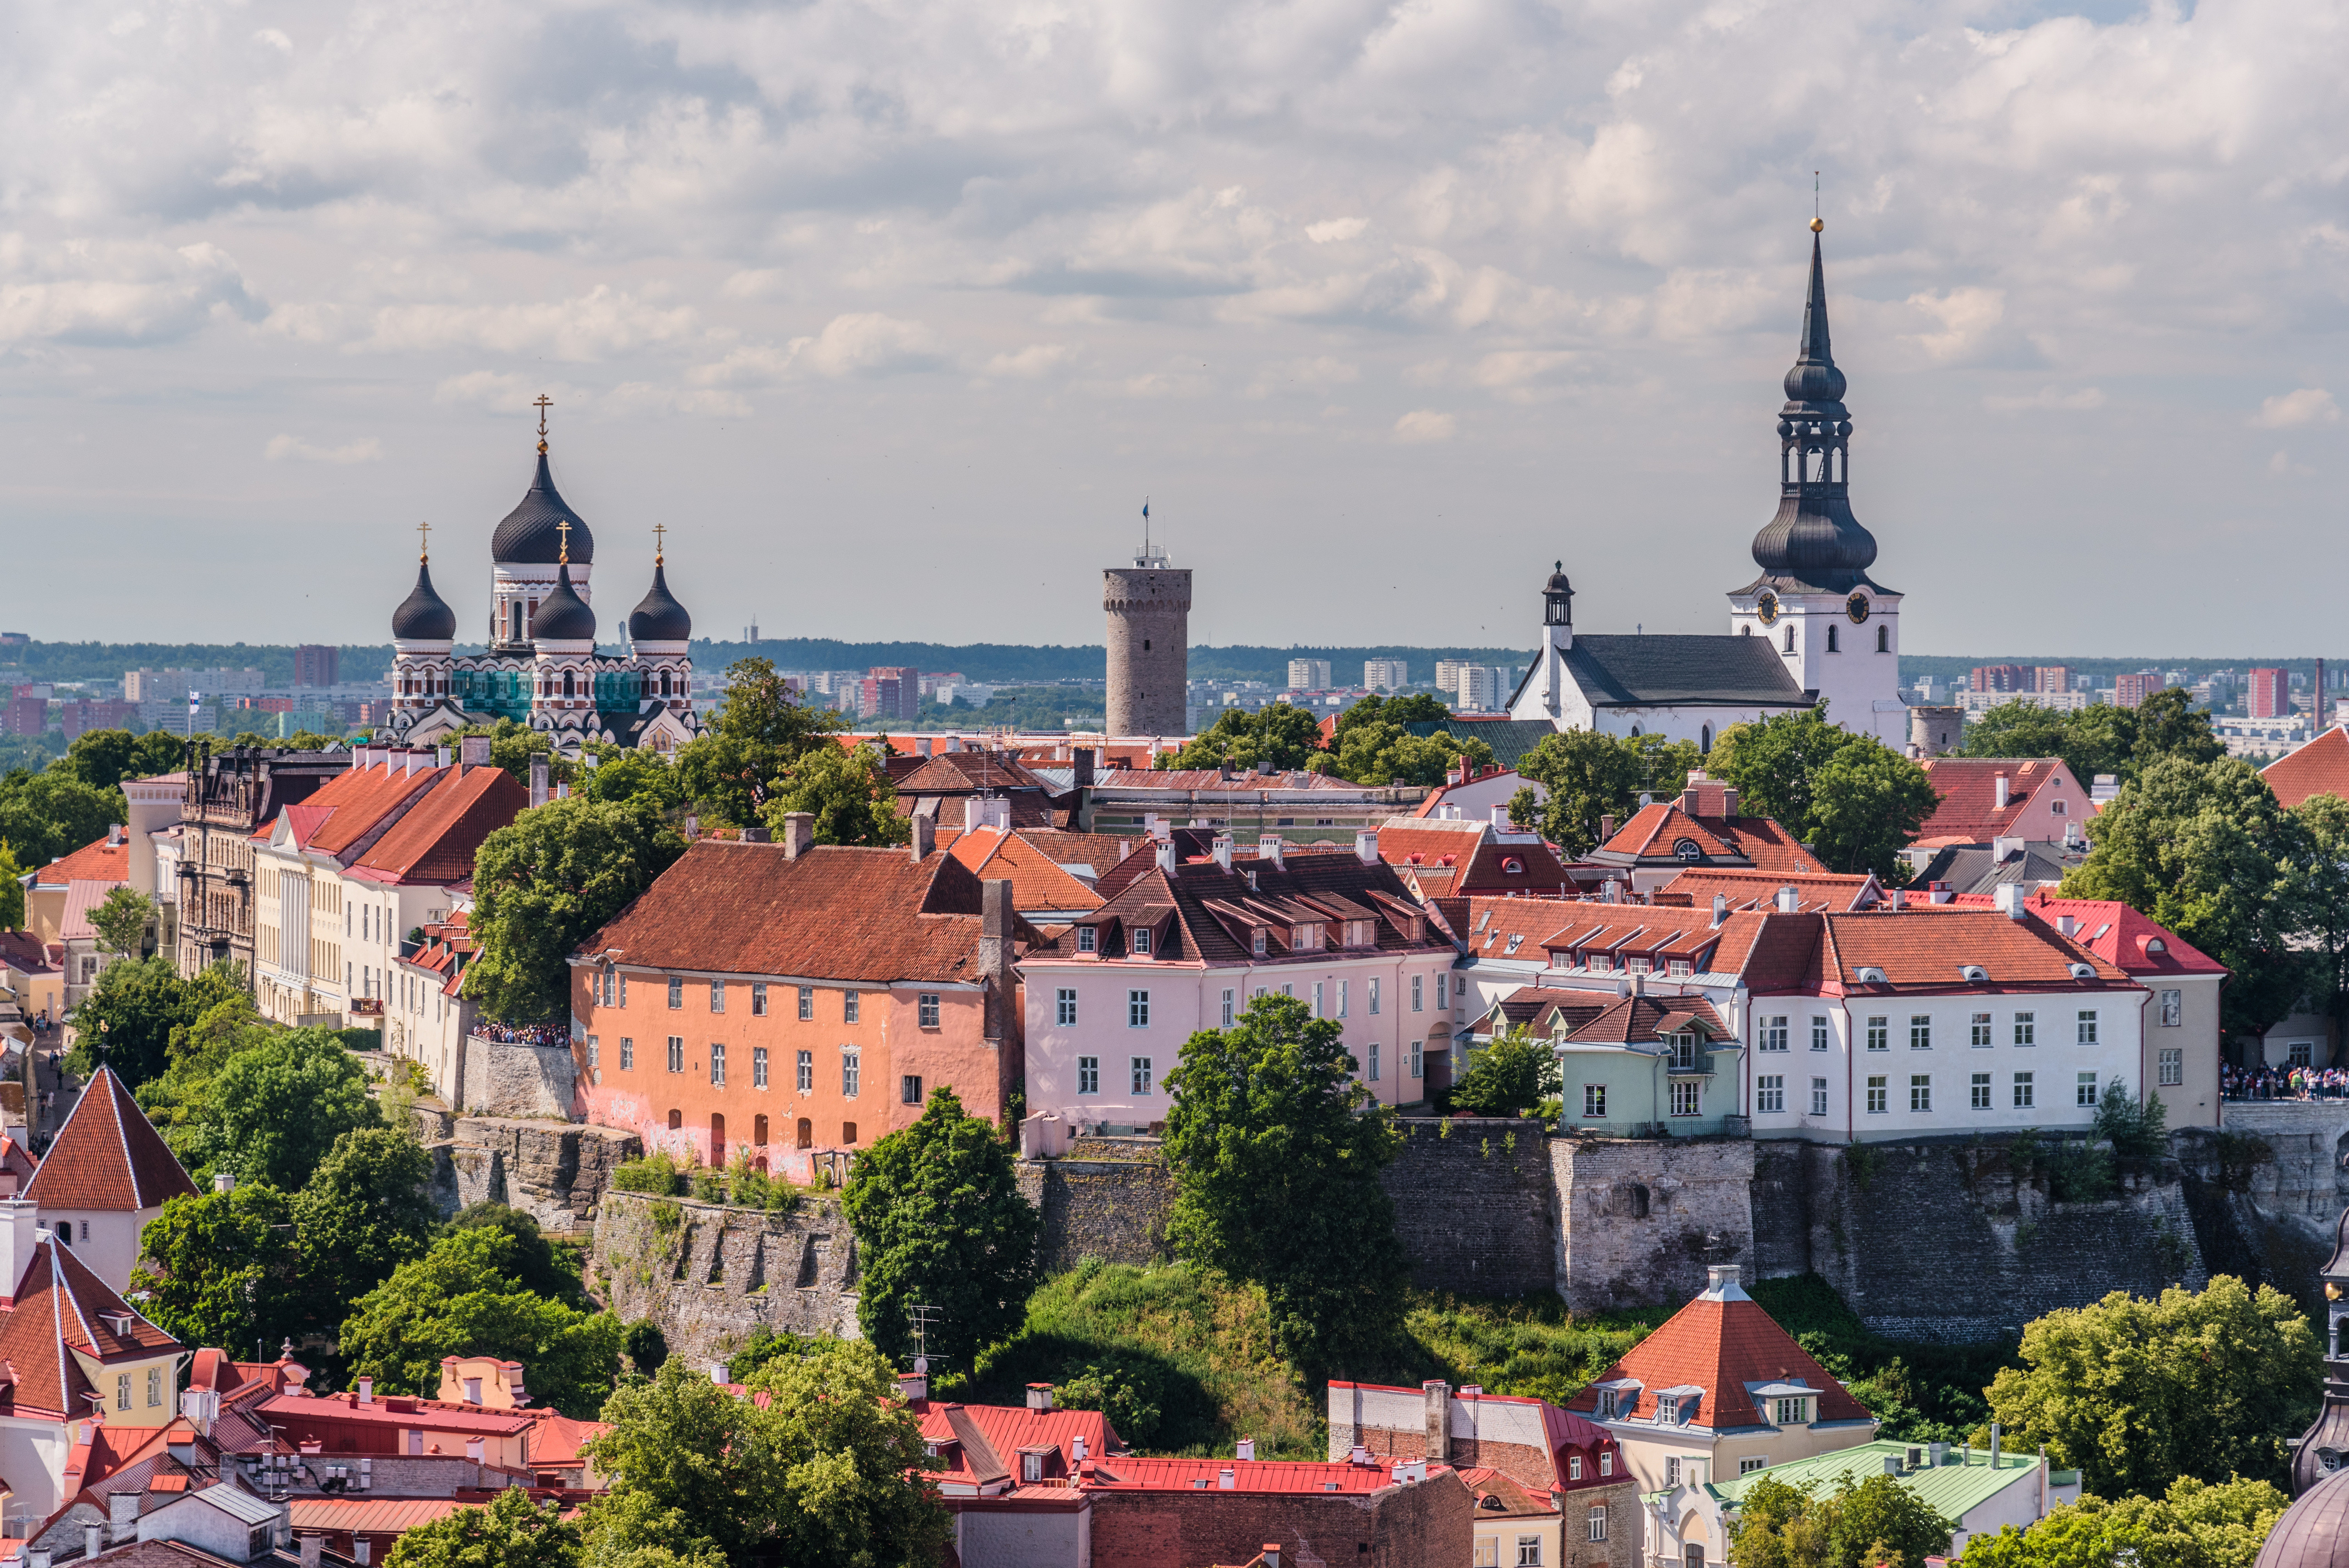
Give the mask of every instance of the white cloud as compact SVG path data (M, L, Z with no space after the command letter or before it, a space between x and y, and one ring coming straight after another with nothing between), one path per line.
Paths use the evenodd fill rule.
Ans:
M1368 220L1361 217L1329 220L1309 224L1304 228L1308 238L1317 244L1352 240L1359 237L1368 227Z
M375 311L370 335L351 346L358 349L409 353L473 349L504 353L535 353L564 360L594 361L632 351L685 344L699 336L695 311L688 307L661 307L600 284L583 296L568 300L485 305L428 304L391 305Z
M1433 410L1414 410L1400 417L1392 428L1395 440L1407 444L1439 442L1451 439L1456 432L1456 419L1452 414Z
M2101 388L2088 387L2067 393L2057 387L2048 387L2030 395L1986 395L1982 401L1985 407L1995 412L2018 412L2033 410L2087 411L2101 407L2107 400Z
M273 437L264 449L264 458L273 462L291 458L310 461L339 465L380 461L385 454L379 438L371 437L357 439L340 446L329 448L308 443L290 435L282 433Z
M814 338L794 340L792 352L817 374L833 377L927 369L941 364L935 334L921 323L898 319L878 313L858 313L834 317Z
M581 407L592 399L584 389L564 382L533 377L518 374L478 370L442 379L435 387L433 397L436 403L478 407L510 412L526 411L542 394L551 398L555 408Z
M626 382L613 387L599 402L597 412L608 418L659 413L673 413L709 418L744 418L754 411L747 399L736 392L707 388L678 388L644 382Z
M2306 387L2265 398L2252 423L2260 428L2281 428L2334 422L2341 418L2341 411L2330 392L2322 387Z
M2004 317L2004 298L2002 291L1965 285L1938 294L1928 292L1909 295L1909 304L1938 323L1938 330L1915 334L1911 336L1932 360L1946 363L1969 356L1982 346Z
M1067 346L1055 344L1033 344L1018 350L993 356L984 365L985 373L991 377L1005 377L1032 379L1044 376L1070 363L1074 356L1074 351Z
M181 340L220 317L252 319L262 313L233 258L214 245L200 242L179 246L79 238L47 245L21 232L0 235L0 344L48 340L90 345L129 346Z

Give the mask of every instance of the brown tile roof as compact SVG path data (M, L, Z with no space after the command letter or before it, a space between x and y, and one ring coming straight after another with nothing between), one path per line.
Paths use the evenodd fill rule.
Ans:
M1944 757L1926 759L1921 764L1940 799L1933 814L1918 830L1917 843L1983 842L2008 833L2041 792L2049 790L2080 803L2076 815L2088 817L2088 794L2060 758L1987 758ZM2003 809L1996 807L1995 779L2000 774L2009 777L2009 804Z
M1549 1033L1553 1019L1562 1021L1568 1033L1599 1016L1609 1006L1611 999L1600 993L1550 988L1531 985L1520 987L1499 999L1482 1021L1489 1024L1496 1020L1506 1026L1529 1029L1537 1033Z
M1818 1390L1815 1416L1818 1421L1866 1420L1870 1414L1742 1289L1725 1300L1709 1291L1686 1305L1572 1399L1567 1408L1587 1415L1596 1409L1600 1385L1628 1379L1638 1380L1637 1402L1626 1413L1652 1418L1660 1391L1692 1387L1702 1392L1690 1423L1717 1431L1764 1425L1746 1385L1788 1381Z
M56 966L50 956L47 946L29 934L21 932L0 932L0 965L15 969L23 974L31 975L51 972Z
M982 880L1007 879L1012 882L1014 906L1023 910L1076 911L1097 908L1102 901L1095 892L1054 862L1046 852L1030 845L1019 832L984 829L957 836L947 851Z
M1700 996L1641 995L1619 997L1588 1022L1574 1029L1568 1038L1575 1042L1625 1045L1653 1043L1668 1034L1693 1027L1712 1038L1723 1038L1731 1033L1708 1001Z
M72 1350L104 1363L118 1357L147 1357L180 1349L178 1343L142 1317L54 1238L37 1243L11 1300L0 1305L0 1369L13 1370L15 1380L0 1387L0 1414L78 1417L88 1413L90 1385ZM129 1314L128 1332L118 1336L103 1321L104 1315Z
M476 851L490 832L511 823L529 805L529 790L500 767L456 767L436 770L432 786L353 865L354 873L374 880L407 884L445 884L471 878Z
M2349 731L2338 727L2327 729L2307 743L2261 770L2279 802L2288 810L2318 794L2330 794L2349 800Z
M1138 835L1119 836L1063 830L1037 828L1019 830L1022 838L1045 853L1058 865L1090 865L1096 879L1109 872L1143 842Z
M1684 810L1676 799L1644 806L1590 857L1598 861L1654 865L1707 861L1744 861L1754 869L1775 872L1825 873L1827 870L1773 819L1751 816L1694 816ZM1682 855L1678 847L1684 841L1695 845L1694 855Z
M1284 865L1266 858L1237 859L1228 872L1211 860L1178 862L1172 872L1161 870L1154 859L1098 910L1048 943L1040 943L1030 956L1078 957L1076 929L1088 926L1102 932L1101 956L1115 956L1124 952L1123 933L1145 924L1159 932L1151 963L1261 964L1287 959L1289 931L1298 924L1320 923L1328 927L1328 946L1297 954L1307 961L1322 962L1350 953L1449 950L1452 944L1437 931L1423 925L1416 940L1408 934L1420 916L1393 869L1381 861L1367 864L1350 853L1288 857ZM1347 921L1371 921L1375 945L1350 951L1340 946L1339 926ZM1267 955L1251 953L1251 933L1259 925L1270 935Z
M395 771L386 764L365 769L351 768L333 776L298 805L289 807L289 825L304 848L338 856L357 845L393 812L438 781L440 770Z
M1031 772L1012 756L971 750L935 753L895 782L900 795L963 795L983 790L1000 791L1020 790L1050 792L1046 781Z
M817 846L789 861L781 845L701 840L608 925L581 944L581 954L618 948L628 965L687 970L889 983L901 980L978 981L981 882L951 855L935 852L916 863L905 849Z
M2006 991L2024 986L2074 991L2135 988L2122 969L2037 918L2014 919L2001 911L1945 906L1819 917L1826 929L1816 956L1813 981L1824 994L1862 995L1924 992ZM2075 979L2069 968L2075 963L2088 963L2095 971L2093 980ZM1981 965L1989 978L1971 983L1961 975L1965 965ZM1885 982L1861 982L1857 972L1865 966L1882 970Z
M159 1207L172 1197L196 1194L196 1187L112 1069L102 1066L82 1093L24 1195L52 1210L133 1212Z
M37 869L35 886L40 888L61 887L77 881L93 882L109 885L128 883L129 847L127 833L121 842L111 842L103 838Z

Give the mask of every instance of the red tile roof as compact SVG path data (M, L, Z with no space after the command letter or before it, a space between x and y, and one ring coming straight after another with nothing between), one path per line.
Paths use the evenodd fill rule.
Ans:
M1102 901L1097 893L1055 862L1047 852L1030 844L1019 832L982 829L957 835L947 851L983 880L1008 879L1012 882L1014 905L1020 909L1069 911L1095 909Z
M394 811L438 782L441 770L429 769L411 773L385 764L365 769L350 768L332 777L298 805L287 808L289 826L303 847L337 856L357 845Z
M1906 992L1968 992L2044 988L2074 991L2134 988L2127 974L2109 960L2061 935L2051 923L2035 918L2014 919L2001 911L1941 905L1911 910L1815 917L1825 923L1824 939L1818 946L1814 982L1825 995L1889 995ZM1967 982L1961 973L1965 965L1980 965L1988 975L1984 982ZM1885 982L1861 982L1857 973L1864 966L1882 970ZM2069 966L2085 962L2095 971L2094 979L2075 979Z
M1682 872L1658 888L1661 892L1689 895L1692 907L1709 911L1712 898L1723 895L1731 910L1773 907L1779 888L1795 886L1803 908L1840 913L1870 907L1881 898L1883 890L1869 874L1790 873L1697 866Z
M512 822L529 804L529 791L502 769L486 766L436 769L433 785L351 866L355 876L401 884L445 884L470 879L478 848L490 832Z
M127 834L120 842L109 842L103 838L37 869L35 884L36 888L63 887L77 880L111 885L128 883L129 846Z
M1640 1384L1630 1417L1653 1418L1658 1392L1692 1387L1703 1392L1688 1423L1719 1431L1765 1425L1746 1385L1786 1381L1817 1389L1816 1421L1868 1420L1869 1413L1752 1299L1732 1286L1733 1293L1709 1291L1692 1301L1567 1404L1569 1410L1588 1414L1596 1411L1600 1385L1631 1378Z
M1572 1042L1627 1045L1653 1043L1670 1033L1692 1029L1711 1038L1728 1037L1731 1033L1708 1001L1699 996L1671 995L1633 995L1619 998L1589 1021L1574 1029L1568 1037Z
M75 1418L88 1414L91 1387L74 1349L103 1363L117 1357L147 1357L179 1349L178 1343L142 1318L53 1237L37 1243L11 1299L0 1304L0 1370L13 1373L13 1380L0 1386L0 1414ZM129 1332L119 1336L103 1323L101 1314L129 1314Z
M2119 902L2061 898L2044 889L2025 898L2026 906L2050 923L2067 914L2075 920L2075 940L2106 962L2133 976L2165 975L2227 975L2228 967L2200 952L2159 923Z
M2330 794L2349 800L2349 731L2336 726L2261 770L2279 802L2288 810L2318 794Z
M1981 843L2008 833L2043 790L2081 803L2076 814L2084 820L2088 814L2088 794L2060 758L1987 758L1943 757L1925 759L1921 765L1941 799L1933 814L1920 829L1916 841L1924 844L1949 842ZM1995 779L2003 774L2010 779L2009 805L2002 809L1996 807Z
M1677 799L1643 806L1591 857L1594 861L1653 865L1684 863L1696 859L1747 861L1754 869L1776 873L1824 874L1827 870L1772 818L1750 816L1694 816L1682 810ZM1683 843L1695 846L1691 854L1681 851Z
M196 1187L112 1069L102 1066L79 1098L24 1195L50 1210L135 1212L160 1207L172 1197L196 1194Z

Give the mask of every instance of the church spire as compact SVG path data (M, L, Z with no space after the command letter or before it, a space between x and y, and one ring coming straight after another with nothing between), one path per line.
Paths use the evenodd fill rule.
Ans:
M1877 556L1876 541L1852 514L1848 498L1848 445L1853 425L1843 401L1847 381L1832 358L1821 240L1822 220L1812 219L1813 247L1798 356L1783 384L1787 400L1779 412L1782 498L1778 513L1754 539L1753 555L1767 581L1782 591L1805 589L1841 593L1858 585Z

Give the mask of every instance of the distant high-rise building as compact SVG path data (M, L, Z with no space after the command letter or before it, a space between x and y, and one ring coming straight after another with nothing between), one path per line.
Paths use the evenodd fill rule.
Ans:
M2165 688L2166 683L2164 676L2156 670L2119 675L2116 679L2115 706L2124 708L2138 707L2147 696Z
M1192 571L1169 567L1164 548L1150 545L1146 541L1130 566L1104 571L1102 604L1107 616L1106 732L1112 737L1178 736L1189 733L1187 700L1187 617L1192 593Z
M1997 665L1974 667L1971 673L1971 688L1976 692L2002 693L2034 690L2034 673L2033 667L2017 665Z
M2036 693L2064 693L2071 690L2072 671L2069 665L2036 666L2033 671L2033 682L2030 689Z
M914 666L872 666L863 682L858 712L861 718L912 723L918 716L920 700L919 670Z
M1408 664L1402 660L1367 660L1364 665L1362 686L1371 692L1401 690L1409 685Z
M2254 718L2277 718L2289 717L2291 710L2290 688L2287 672L2282 668L2255 667L2249 671L2248 716Z
M1288 684L1290 690L1319 691L1329 689L1332 683L1332 662L1325 659L1298 658L1289 661Z
M1512 682L1511 671L1503 667L1463 664L1458 666L1456 685L1450 693L1455 699L1454 707L1464 711L1488 712L1499 710L1507 698Z
M333 645L299 645L295 652L293 685L297 687L331 687L338 682L338 648Z

